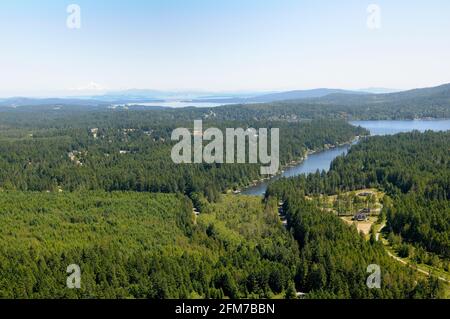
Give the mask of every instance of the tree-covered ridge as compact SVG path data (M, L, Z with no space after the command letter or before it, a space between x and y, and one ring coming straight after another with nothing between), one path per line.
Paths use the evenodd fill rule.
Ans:
M450 84L435 87L387 94L330 94L320 98L305 100L292 100L268 103L225 106L218 109L217 114L224 118L232 118L238 111L241 116L252 118L268 118L275 120L297 121L301 119L324 118L338 118L350 120L379 120L431 118L450 118Z
M342 108L347 107L348 112L348 116L361 119L406 119L429 118L449 118L450 112L450 83L435 87L416 89L399 92L383 94L362 94L358 95L342 94L333 94L317 99L319 104L328 105L334 105L338 108Z
M215 110L217 118L226 119L234 119L237 113L241 118L258 119L270 119L276 121L284 121L295 122L306 119L315 119L322 118L327 119L364 120L410 120L427 118L442 119L450 118L450 101L443 105L435 104L427 105L426 107L422 104L404 102L397 104L375 102L366 104L362 103L348 104L344 102L340 103L328 103L325 101L288 101L256 104L224 106L219 109Z
M274 194L283 195L291 191L301 191L307 194L336 194L343 191L374 187L380 188L387 192L393 199L393 204L387 212L388 226L394 233L399 234L408 241L448 259L450 254L450 132L435 133L431 132L422 133L414 132L394 136L372 137L363 141L351 149L347 156L338 158L331 164L331 170L327 173L319 173L307 177L303 176L292 179L285 179L274 184L269 189L268 194Z
M219 203L205 207L203 214L195 218L190 200L182 195L123 192L44 193L0 192L0 222L2 229L0 240L0 297L7 298L177 298L270 297L284 291L292 281L298 257L298 249L295 242L283 228L277 218L276 205L265 206L259 198L235 197L226 197ZM81 290L66 288L66 267L71 264L78 264L81 268Z

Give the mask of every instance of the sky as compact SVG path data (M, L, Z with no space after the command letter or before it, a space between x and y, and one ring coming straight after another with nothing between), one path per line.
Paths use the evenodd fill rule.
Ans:
M450 1L446 0L370 0L141 0L70 0L1 0L0 8L0 96L33 96L78 95L136 88L166 90L237 91L275 91L324 87L350 89L377 87L400 89L432 86L450 82ZM80 9L80 28L69 28L67 6L77 4ZM370 4L377 4L376 13L367 10Z

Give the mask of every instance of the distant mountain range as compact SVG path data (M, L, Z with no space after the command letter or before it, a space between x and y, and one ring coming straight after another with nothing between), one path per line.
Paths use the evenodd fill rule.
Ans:
M242 98L237 97L231 98L226 98L196 99L188 101L190 102L201 102L216 103L233 104L256 103L265 103L281 101L288 100L293 100L315 98L323 97L332 94L355 94L357 95L366 93L355 91L350 91L346 90L336 89L318 88L320 89L304 90L299 90L283 92L260 95L252 97Z
M359 89L358 91L365 93L381 94L390 93L394 93L402 91L403 90L385 88L371 87L372 88L367 88Z
M168 101L178 101L196 104L206 103L229 104L260 103L274 102L279 101L322 97L331 94L364 94L361 92L336 89L314 89L312 90L302 90L283 92L264 94L259 95L255 93L224 93L180 92L167 92L152 90L131 90L112 92L103 95L72 98L29 98L19 97L0 100L0 106L16 107L23 106L50 105L95 106L97 107L121 104L131 104L167 102Z
M109 92L103 95L93 97L96 99L107 101L128 100L126 101L139 101L146 100L150 102L154 100L159 101L163 100L166 101L181 101L197 99L201 100L206 99L217 99L240 98L244 98L258 95L260 93L250 92L228 92L230 93L217 92L184 91L164 91L140 89L130 89L119 91Z
M323 88L310 90L300 90L256 95L252 96L251 93L229 93L173 92L166 92L151 90L130 90L110 93L99 96L72 98L46 98L42 99L18 97L5 99L0 99L0 108L10 108L44 106L56 108L63 107L71 107L76 108L89 107L97 109L110 108L121 106L135 108L140 105L149 109L162 109L156 105L160 102L180 101L192 103L192 105L206 103L229 104L242 104L267 103L285 101L321 104L355 105L365 105L385 103L411 103L415 104L420 103L450 103L450 83L436 87L417 89L399 92L378 94L365 92ZM185 98L197 94L204 94L191 99ZM145 106L145 103L152 103L153 106ZM368 89L372 90L387 90L385 89Z

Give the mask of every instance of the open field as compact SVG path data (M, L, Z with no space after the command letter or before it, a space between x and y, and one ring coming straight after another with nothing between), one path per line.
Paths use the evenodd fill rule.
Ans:
M366 236L370 234L370 231L373 224L376 223L378 218L376 217L370 217L369 220L360 222L358 221L353 221L351 217L341 217L341 219L347 223L347 224L352 225L354 224L359 232L361 232Z
M318 198L316 198L320 203L322 209L336 214L345 222L350 225L355 225L358 231L366 235L369 235L371 227L378 221L378 216L380 213L383 206L381 202L385 195L384 193L376 189L361 189L354 191L348 192L337 195L327 196L322 195ZM367 217L367 220L360 221L354 220L354 216L359 212L370 207L370 212ZM311 197L306 197L310 200L315 200Z
M381 202L385 195L385 193L376 189L373 188L369 189L362 189L329 196L323 195L314 198L309 196L305 197L310 200L315 199L319 201L324 210L332 211L341 216L354 216L360 210L366 208L370 208L372 213L376 215L379 214L383 206ZM372 194L373 198L369 199Z

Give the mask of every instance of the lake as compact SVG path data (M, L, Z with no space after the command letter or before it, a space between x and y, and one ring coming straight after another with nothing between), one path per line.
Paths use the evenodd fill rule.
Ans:
M318 170L329 170L331 162L338 156L347 153L351 145L346 145L344 146L324 151L310 155L301 163L293 167L288 168L280 175L275 177L269 181L265 181L255 186L250 187L244 190L242 194L247 195L264 196L268 183L283 177L292 177L303 174L315 173ZM353 125L364 127L369 130L372 136L379 135L391 135L404 132L408 132L416 130L423 132L427 130L440 131L445 131L450 130L450 120L413 120L409 121L405 120L397 121L355 121L349 122Z
M415 130L423 132L427 130L439 131L443 131L450 130L450 120L409 120L411 121L404 120L400 121L398 120L388 121L351 121L350 124L357 126L361 126L367 129L371 132L371 135L391 135L404 132L409 132Z
M175 108L196 107L200 108L215 107L221 106L227 104L225 103L218 103L200 102L196 102L174 101L165 101L163 102L156 102L134 103L130 103L127 105L134 105L151 106L164 107Z

